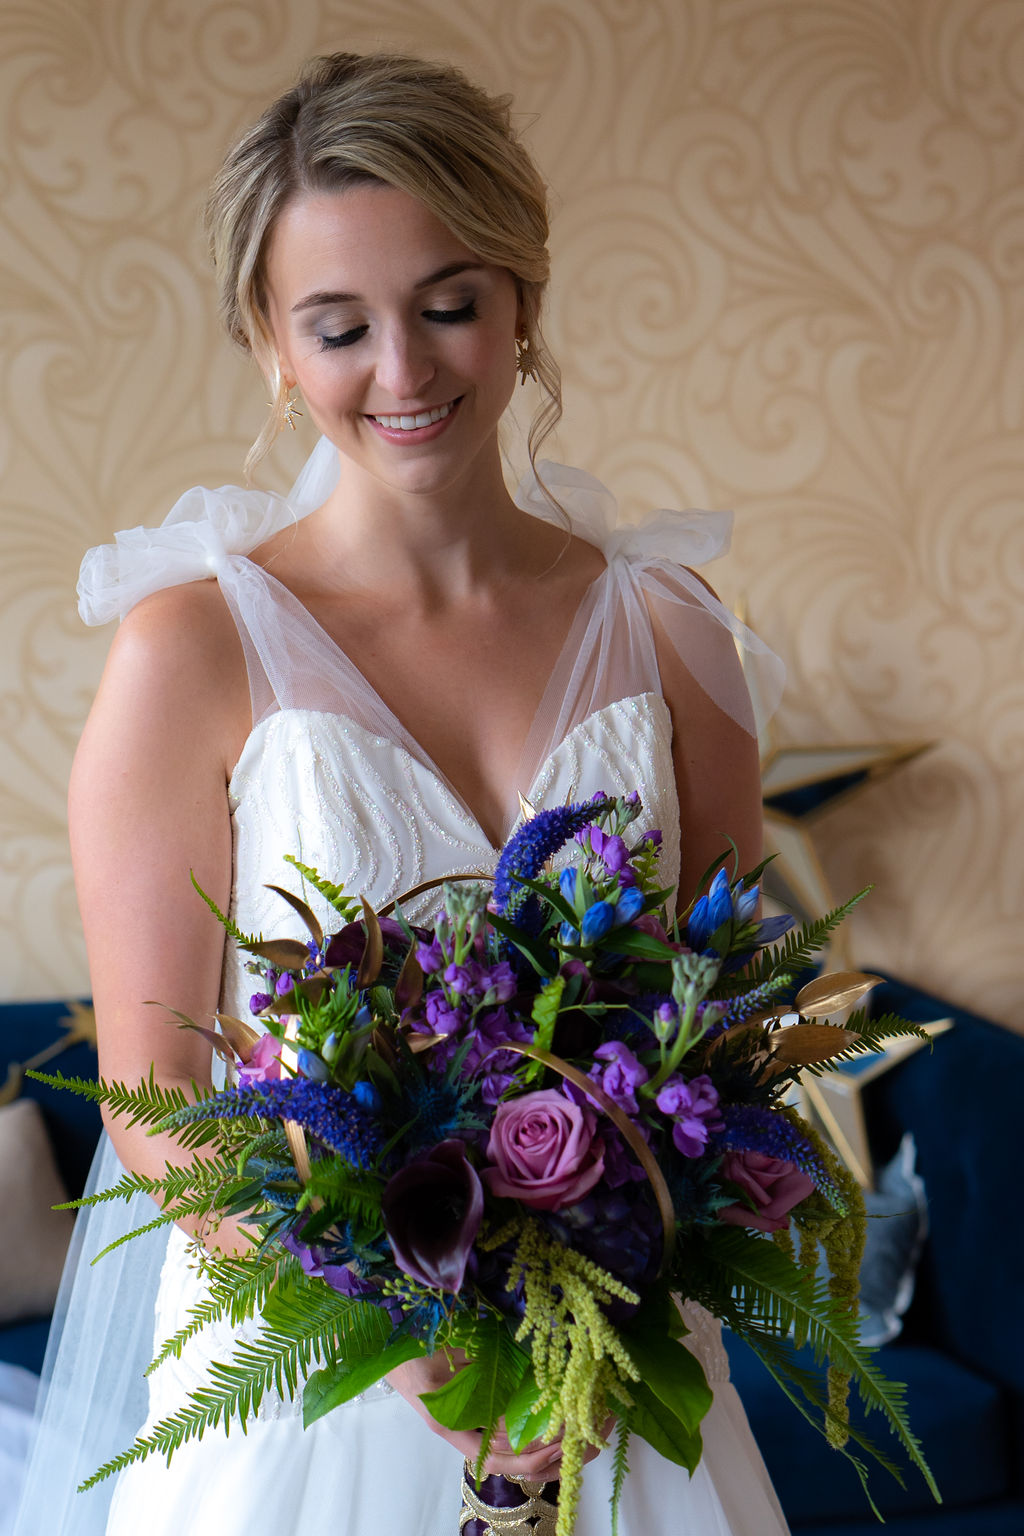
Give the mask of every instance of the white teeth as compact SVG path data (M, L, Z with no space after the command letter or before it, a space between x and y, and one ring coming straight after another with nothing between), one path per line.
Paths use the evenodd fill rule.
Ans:
M390 430L412 430L425 427L447 417L451 411L453 404L449 403L414 415L388 416L375 415L374 419L381 425Z

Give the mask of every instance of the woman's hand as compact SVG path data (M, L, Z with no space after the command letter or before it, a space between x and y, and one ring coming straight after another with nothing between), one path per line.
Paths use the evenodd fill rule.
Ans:
M412 1406L432 1431L452 1445L473 1465L479 1455L482 1439L481 1431L453 1431L437 1422L421 1400L420 1394L437 1390L449 1381L455 1371L465 1364L465 1356L456 1350L450 1356L438 1350L434 1355L419 1357L396 1368L387 1378L396 1391ZM537 1440L518 1453L512 1450L502 1419L496 1428L483 1469L484 1473L525 1478L540 1482L557 1480L560 1475L562 1455L561 1437L549 1442ZM602 1446L589 1446L584 1457L585 1463L595 1459ZM610 1434L615 1419L610 1418L604 1426L605 1439Z

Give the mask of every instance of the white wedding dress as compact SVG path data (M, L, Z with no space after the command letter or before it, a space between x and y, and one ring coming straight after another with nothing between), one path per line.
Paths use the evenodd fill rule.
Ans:
M230 782L235 864L232 915L242 930L277 936L301 932L294 915L266 886L271 882L299 890L299 876L282 858L290 852L378 907L425 880L449 873L493 872L498 856L469 809L350 662L287 590L245 556L269 534L322 501L333 483L333 451L322 443L287 500L231 489L189 492L160 530L134 530L86 559L81 589L84 617L101 623L163 585L215 575L235 617L247 656L255 722ZM180 1326L203 1288L178 1229L117 1251L149 1248L149 1274L133 1280L102 1273L114 1254L65 1294L64 1350L50 1359L49 1432L43 1434L16 1535L273 1536L316 1528L337 1536L457 1536L461 1459L384 1383L303 1431L300 1405L270 1393L247 1432L215 1430L177 1451L168 1467L156 1456L119 1474L113 1493L55 1491L58 1462L80 1476L111 1452L95 1425L124 1394L116 1381L132 1316L141 1350L151 1353ZM699 682L732 715L753 729L734 638L762 663L765 693L779 685L773 658L680 566L706 560L725 544L727 522L701 514L656 513L640 528L617 528L612 498L587 476L546 465L545 479L572 517L575 532L601 547L609 563L584 596L524 749L519 788L537 809L602 792L640 791L644 826L663 830L662 884L676 882L678 817L668 710L660 694L650 617L653 612ZM786 1526L729 1377L717 1324L699 1308L690 1308L691 1340L716 1394L704 1426L704 1458L693 1478L635 1439L619 1525L622 1536L784 1536ZM149 1379L147 1400L113 1450L122 1449L139 1427L175 1411L205 1381L208 1364L228 1358L240 1335L223 1324L205 1330ZM576 1536L606 1536L612 1456L605 1453L586 1468ZM234 945L228 944L222 1006L244 1017L252 982ZM82 1409L89 1331L101 1357L97 1407ZM520 501L537 516L552 516L534 483ZM404 907L414 922L437 907L433 892ZM304 893L329 928L331 910L308 890ZM93 1253L107 1233L80 1240ZM509 806L507 832L519 812Z

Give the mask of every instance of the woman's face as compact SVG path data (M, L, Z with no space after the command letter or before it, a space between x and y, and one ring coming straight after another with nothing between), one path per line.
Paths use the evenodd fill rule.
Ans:
M515 281L507 270L481 262L418 199L391 187L368 183L340 193L305 194L286 206L274 227L267 255L266 276L270 318L285 380L297 384L312 419L341 452L376 479L400 491L422 495L451 486L475 466L496 461L497 425L515 387L515 341L519 309Z

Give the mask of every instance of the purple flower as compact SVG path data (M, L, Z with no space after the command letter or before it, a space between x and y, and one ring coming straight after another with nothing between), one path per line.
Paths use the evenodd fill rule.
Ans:
M480 1179L467 1158L464 1143L454 1138L444 1141L424 1155L413 1160L390 1179L384 1191L381 1207L385 1228L397 1264L412 1279L430 1288L457 1294L463 1282L467 1261L483 1215L484 1197Z
M421 943L416 946L416 957L421 970L426 974L432 974L440 970L446 962L446 958L439 940L434 933L428 944Z
M256 1042L248 1061L236 1069L236 1076L240 1083L253 1083L281 1079L281 1042L270 1033L266 1033Z
M295 983L295 978L290 972L283 972L279 977L275 986L275 991L278 997L285 996L293 990Z
M593 855L601 861L608 872L613 874L625 870L629 863L629 850L621 836L604 832L598 825L592 825L577 835L577 839L585 848L588 844Z
M687 1082L678 1074L673 1074L662 1087L655 1100L658 1108L674 1121L672 1135L675 1146L684 1157L700 1157L707 1146L710 1132L722 1129L724 1124L719 1113L717 1091L709 1076L703 1073Z
M451 1004L442 992L436 991L428 994L425 1001L425 1010L427 1022L434 1033L441 1035L452 1035L465 1023L466 1017L464 1010L460 1006Z
M631 1050L622 1041L608 1041L598 1046L594 1054L596 1059L607 1063L603 1070L595 1066L590 1073L616 1105L631 1115L638 1113L638 1106L635 1096L635 1089L649 1079L649 1072L637 1059Z
M603 1175L603 1140L596 1134L597 1118L593 1111L570 1102L555 1089L529 1092L496 1107L486 1154L494 1166L485 1169L483 1176L494 1195L516 1199L536 1209L555 1210L572 1204L589 1192Z
M479 980L480 968L474 961L467 964L459 965L451 963L446 966L444 973L444 980L450 989L456 993L462 995L474 993L477 989Z
M256 992L250 997L249 1004L250 1011L255 1015L261 1013L275 1001L274 995L269 993Z
M777 1159L761 1153L749 1151L729 1151L723 1160L721 1172L723 1178L737 1185L745 1196L748 1203L737 1202L718 1211L719 1220L725 1223L754 1228L769 1233L789 1227L789 1212L812 1193L815 1187L813 1180L790 1161Z
M483 1001L488 1005L507 1002L513 997L517 989L516 975L507 961L500 961L488 968L481 967L480 985L483 990Z

